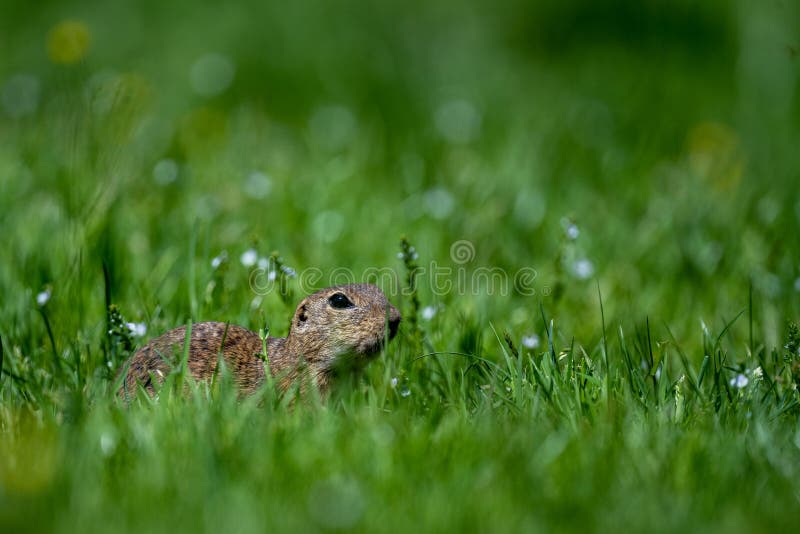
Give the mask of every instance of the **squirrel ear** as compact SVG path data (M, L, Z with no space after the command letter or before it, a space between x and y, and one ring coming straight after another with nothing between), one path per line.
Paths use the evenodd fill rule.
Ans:
M301 304L303 305L299 306L295 316L295 325L299 327L303 325L308 319L307 312L307 308L305 304Z

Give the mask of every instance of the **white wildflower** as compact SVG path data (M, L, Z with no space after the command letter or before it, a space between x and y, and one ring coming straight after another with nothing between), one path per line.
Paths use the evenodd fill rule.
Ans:
M521 342L523 346L529 349L537 349L540 345L540 338L535 333L530 335L522 337Z
M259 268L259 269L266 270L269 266L270 261L269 258L261 257L260 259L259 257L257 264Z
M390 384L392 388L396 388L396 387L398 383L398 379L397 377L393 377L390 381Z
M576 224L569 224L566 229L565 232L567 236L570 240L574 240L578 238L580 231Z
M147 325L143 322L139 323L131 322L127 322L126 325L127 328L134 337L142 337L146 334L147 330Z
M433 319L437 312L437 308L434 306L425 306L421 311L421 317L425 320L429 321Z
M219 268L222 264L223 262L227 261L227 252L223 250L220 254L212 259L211 264L212 268L215 269Z
M46 289L37 294L36 299L37 304L41 307L45 306L49 301L51 297L51 289Z
M567 217L563 217L560 222L563 230L565 234L569 240L573 240L577 239L580 234L580 231L578 227L571 219Z
M117 441L114 435L109 432L103 432L100 437L100 447L102 452L104 456L108 456L112 454L116 448Z
M243 266L247 267L251 267L257 263L258 259L258 255L256 250L251 248L245 251L240 257L240 261Z
M745 387L749 384L749 380L744 374L740 373L735 377L730 380L730 385L740 389Z
M572 267L573 273L577 278L584 280L590 278L594 273L594 265L589 259L583 258L575 261Z

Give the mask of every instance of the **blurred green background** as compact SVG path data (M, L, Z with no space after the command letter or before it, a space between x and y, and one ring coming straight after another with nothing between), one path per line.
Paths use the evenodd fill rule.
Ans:
M539 291L563 286L576 326L594 313L592 284L570 277L570 261L562 261L565 218L581 230L571 257L589 260L614 316L639 313L695 328L699 319L744 306L750 279L762 299L770 333L797 304L798 244L793 235L800 213L797 197L797 7L790 3L607 1L480 4L311 2L293 6L264 3L212 6L118 2L43 4L32 13L24 5L6 1L3 22L3 220L9 257L2 280L4 293L20 298L17 314L30 304L24 293L57 282L54 303L70 305L58 268L82 258L88 279L96 279L98 254L113 262L115 296L140 317L160 303L188 302L186 282L164 282L164 276L186 259L193 227L199 253L209 260L224 249L234 258L253 244L262 255L276 249L298 270L392 266L398 236L409 234L425 261L449 262L448 245L463 238L473 243L477 255L470 267L535 268ZM508 303L484 298L478 308L504 310Z
M796 303L797 241L782 231L797 225L797 24L797 6L778 2L755 6L725 2L619 2L549 2L490 5L325 2L288 6L265 3L206 7L189 4L106 3L46 4L31 13L6 1L4 41L3 199L11 265L42 272L40 281L3 277L10 295L54 281L54 253L90 261L99 240L124 268L113 273L124 296L136 302L135 286L154 286L154 258L185 257L193 224L211 256L225 249L235 256L256 240L260 251L280 250L294 267L390 267L399 234L411 235L424 259L447 261L446 246L462 238L476 245L475 266L534 267L542 287L556 284L553 262L563 239L562 219L569 218L580 228L579 253L591 261L613 308L660 315L664 320L713 316L718 309L742 306L749 278L781 315ZM73 44L76 58L57 58L57 47ZM146 291L164 302L176 299L175 293ZM44 234L53 243L43 251L38 238ZM19 91L20 74L34 91ZM56 25L75 20L77 29ZM567 296L581 299L581 287Z
M706 337L725 333L725 347L742 359L785 346L788 321L797 319L800 300L800 58L800 4L785 1L647 0L460 2L173 2L3 1L0 22L0 333L3 341L2 432L10 459L39 433L54 441L59 462L112 428L134 434L154 416L165 433L181 412L121 412L108 406L113 372L127 353L107 335L106 305L117 304L124 320L144 326L140 342L190 319L228 321L285 335L290 313L301 295L325 284L341 269L392 268L405 277L397 252L403 234L417 247L419 265L466 269L536 270L531 290L434 292L427 276L420 276L423 340L417 347L403 333L378 371L415 378L414 351L463 351L499 362L502 346L493 329L540 352L547 350L540 307L556 321L554 336L565 352L575 340L594 358L602 336L598 289L609 329L640 332L649 318L660 351L673 334L696 366L708 354ZM595 484L573 493L561 487L535 522L518 521L513 501L489 523L451 517L442 524L506 528L562 525L561 500L583 502L571 526L604 525L596 498L609 479L617 482L619 512L640 481L620 480L611 468L595 473ZM547 420L560 441L521 435L505 418L468 438L470 419L466 415L442 432L455 443L454 462L473 463L493 436L509 435L508 477L527 439L561 451L580 446L579 423ZM418 466L409 473L386 467L387 493L435 469L424 463L426 433L441 422L430 406L458 405L455 389L439 398L418 383L407 415L396 416L392 433L408 431L420 441L395 465ZM385 432L374 404L332 406L326 423L312 435L296 429L294 415L274 415L298 441L337 439L341 447L353 446L348 437ZM609 416L609 426L598 423L589 441L624 466L627 449L606 442L622 424L624 439L664 434L693 442L710 459L736 430L713 418L703 424L722 433L704 442L701 429L685 435ZM320 272L321 279L290 279L291 295L257 294L250 287L253 262L276 251L298 273ZM26 506L77 512L92 503L111 511L111 494L71 489L72 505L55 497L64 486L48 487L45 498L23 498ZM14 463L0 488L0 519L36 530L41 525L14 511ZM796 413L791 426L763 431L779 446L781 466L797 459ZM742 444L720 471L683 480L691 487L704 477L733 488L747 448ZM114 478L134 464L57 469L60 484L74 484L88 473ZM687 489L677 484L647 495L629 524L644 527L659 498ZM779 482L765 474L763 500L785 490L783 506L798 506L785 480L797 467L784 467ZM662 528L721 525L688 506ZM267 489L221 482L232 502ZM293 465L294 475L310 477L318 449ZM131 515L119 529L141 527L136 497L122 507ZM371 529L400 509L342 525ZM260 426L230 439L279 439ZM468 241L469 262L454 262L451 246ZM284 528L321 524L288 512ZM433 511L448 494L420 492ZM408 315L412 303L394 290L389 296ZM257 530L265 518L240 514L247 529ZM231 415L224 407L211 410L211 424ZM41 524L67 531L67 523L54 516ZM345 478L344 491L375 486ZM238 451L230 469L247 477ZM641 476L645 485L660 478L656 470ZM148 495L149 481L137 479L136 490ZM758 525L734 516L733 528ZM468 363L455 362L447 370L464 373ZM156 493L166 506L180 498ZM564 482L580 475L564 467ZM722 331L744 309L746 317ZM416 519L441 527L434 516ZM179 435L172 450L188 446ZM21 430L27 417L36 430Z

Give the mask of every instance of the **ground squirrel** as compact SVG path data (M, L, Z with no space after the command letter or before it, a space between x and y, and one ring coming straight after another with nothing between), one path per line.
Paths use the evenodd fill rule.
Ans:
M361 367L380 351L386 338L391 339L395 336L402 316L377 286L370 284L349 284L323 289L303 299L295 311L288 336L284 338L267 338L268 367L283 392L299 377L307 377L314 381L324 395L333 376L346 369ZM243 394L252 394L265 380L265 367L262 341L258 334L242 327L219 322L205 322L192 325L187 367L196 381L206 381L216 374L220 352L234 380ZM126 374L118 395L124 399L132 397L141 384L151 396L155 391L154 381L161 382L182 358L186 332L186 326L169 331L140 348L122 367L121 373Z

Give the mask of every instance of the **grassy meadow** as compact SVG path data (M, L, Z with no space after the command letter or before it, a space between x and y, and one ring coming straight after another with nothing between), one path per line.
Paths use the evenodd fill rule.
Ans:
M578 0L483 2L233 2L218 4L70 0L30 3L3 0L0 29L0 532L267 532L278 531L445 532L790 532L800 528L800 391L800 7L793 2ZM167 384L154 400L143 395L126 408L115 399L117 371L135 348L173 326L215 319L284 337L296 302L313 290L340 282L377 280L404 316L399 335L362 374L341 382L327 401L290 404L269 387L243 401L225 377L213 386L197 383L187 398Z

